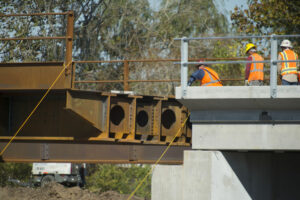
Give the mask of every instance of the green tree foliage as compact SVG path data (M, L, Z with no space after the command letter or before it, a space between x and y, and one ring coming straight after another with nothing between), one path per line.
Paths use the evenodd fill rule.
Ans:
M29 181L31 174L32 165L31 164L23 163L0 163L0 186L5 186L10 184L12 183L8 181L9 178L13 179L17 179L21 181L25 182Z
M79 50L78 59L87 60L112 60L135 59L140 59L144 57L145 51L148 47L150 42L148 28L151 21L151 14L148 1L146 0L114 0L107 3L107 7L104 14L96 14L97 17L90 17L94 20L86 20L86 22L81 22L79 17L79 24L86 24L85 27L80 28L80 32L86 29L89 34L75 34L83 37L81 38L77 38L76 43L80 42L83 44L89 42L83 49L82 45L76 45ZM92 71L92 79L103 80L111 79L114 80L124 79L121 72L123 72L123 63L114 63L112 64L92 65L88 68L81 66L83 71ZM98 90L122 89L122 85L118 84L104 84L96 86ZM93 25L97 24L99 19L103 19L103 22L99 25ZM132 68L130 70L133 74L136 70ZM81 57L84 55L88 55L85 57ZM93 51L91 52L85 52L87 51Z
M260 34L265 35L270 34L287 35L298 34L300 30L300 17L299 13L300 5L300 1L296 0L285 1L277 0L260 0L262 1L254 0L248 0L249 9L244 9L236 7L234 13L232 13L231 17L234 27L238 30L236 31L248 34ZM263 41L258 41L266 55L269 55L269 49L270 43ZM296 38L288 38L293 42L296 52L300 50L298 45L300 41Z
M143 179L150 169L150 165L145 165L141 166L135 165L123 166L107 164L99 164L95 166L93 171L87 178L87 188L93 192L104 192L110 190L117 191L122 194L129 194L134 191L134 190L142 179ZM150 198L151 194L151 179L149 176L144 183L136 193L137 196Z
M186 0L163 0L161 4L161 9L155 13L156 22L154 26L156 30L156 37L159 38L156 42L163 42L160 48L164 48L168 49L172 48L174 38L183 37L198 37L201 35L206 35L221 34L227 33L227 23L226 19L222 14L218 13L213 1L207 0L196 0L192 1ZM169 52L174 55L175 51Z
M270 33L279 34L296 34L300 32L300 17L299 13L300 5L300 1L296 0L283 1L281 0L248 0L249 9L235 8L234 14L232 12L231 18L233 21L233 25L237 27L238 32L249 33L255 33L266 34Z
M214 65L216 70L220 76L220 78L224 80L222 83L226 86L227 85L239 85L244 84L244 81L240 81L232 80L233 79L239 79L244 78L244 75L245 65L241 64L216 64L218 65ZM213 57L216 58L232 58L241 57L241 53L240 52L242 51L240 42L232 40L218 40L214 43L215 47L213 53Z
M224 16L218 12L212 0L196 0L192 1L182 0L163 0L158 11L153 11L153 21L149 27L149 32L152 39L146 54L150 58L180 58L180 41L174 41L174 38L184 37L198 37L201 35L210 35L223 33L227 33L227 22ZM180 66L169 63L154 63L135 65L136 73L132 75L133 79L180 79ZM143 84L139 83L134 83L130 85L134 91L151 91L147 94L162 94L166 95L170 94L174 94L174 87L180 83L147 83ZM191 42L189 46L189 58L212 57L214 49L213 41L199 41L197 42Z

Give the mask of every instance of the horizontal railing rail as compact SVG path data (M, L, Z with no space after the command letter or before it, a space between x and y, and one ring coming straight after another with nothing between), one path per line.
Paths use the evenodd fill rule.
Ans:
M25 14L27 13L17 14L0 14L0 17L13 17L28 16L41 16L56 15L67 15L71 12L62 12L60 13L31 13Z
M271 60L255 61L247 61L239 60L237 61L205 61L201 62L201 64L239 64L256 63L268 63L272 62L273 63L290 62L300 62L300 60ZM194 65L199 64L200 62L187 62L182 64L192 64ZM181 62L175 62L175 64L181 64Z
M94 83L98 84L103 83L123 83L124 87L126 91L130 90L130 86L129 83L145 82L179 82L182 80L178 79L169 79L141 80L133 80L129 79L129 75L130 71L129 63L145 63L156 62L154 63L161 62L173 62L180 61L180 59L173 58L169 59L142 59L136 60L132 59L124 60L102 60L80 61L72 61L75 65L74 69L72 70L76 71L76 64L100 64L119 63L123 63L124 68L123 71L123 76L124 78L120 80L76 80L76 76L74 72L73 74L72 83L72 87L75 84L87 84ZM198 64L194 61L205 60L207 60L204 62L217 62L212 60L246 60L246 58L242 57L230 57L228 58L191 58L189 59L190 63ZM226 79L220 79L223 81L241 81L244 79L240 78L230 78Z
M1 41L5 41L16 40L45 40L50 39L48 40L53 39L55 40L60 39L69 39L69 37L65 36L58 36L54 37L30 37L14 38L0 38Z
M200 37L182 38L176 38L173 40L182 40L186 41L195 40L201 40L218 39L245 39L266 38L289 38L300 37L300 35L296 34L297 35L273 35L255 36L251 35L239 36L220 36L204 37Z

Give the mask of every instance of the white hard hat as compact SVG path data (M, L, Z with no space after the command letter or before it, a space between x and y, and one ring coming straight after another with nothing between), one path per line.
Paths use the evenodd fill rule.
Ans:
M293 48L293 47L290 41L286 39L284 40L283 40L280 46L283 47Z

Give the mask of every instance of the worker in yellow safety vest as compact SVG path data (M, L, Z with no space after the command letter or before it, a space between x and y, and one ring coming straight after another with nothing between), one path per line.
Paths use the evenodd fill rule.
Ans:
M277 70L280 75L282 81L282 85L298 85L298 77L297 68L299 68L299 63L293 62L278 62L277 65ZM284 60L282 61L291 60L298 60L298 56L292 49L293 47L290 41L286 39L284 40L283 40L280 46L282 50L282 52L280 52L278 56L278 60Z
M188 86L191 86L194 81L196 80L200 80L200 85L203 86L223 86L220 79L218 75L214 70L202 63L200 63L204 61L200 60L198 65L197 66L198 70L197 70L190 76L190 80L188 82Z
M248 63L246 64L245 75L245 85L254 86L259 86L263 85L264 75L263 68L264 70L264 64L262 63ZM256 49L256 45L252 44L253 43L248 43L246 46L245 50L245 54L249 55L248 56L247 60L250 61L262 61L264 60L263 57L258 54Z

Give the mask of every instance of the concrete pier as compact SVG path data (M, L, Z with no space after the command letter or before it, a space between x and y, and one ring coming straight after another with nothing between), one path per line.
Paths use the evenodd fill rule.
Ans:
M154 171L152 179L152 199L171 199L208 200L259 199L263 200L284 199L300 199L300 193L298 189L300 157L300 87L294 86L278 86L276 98L270 98L270 86L254 87L232 86L234 87L187 87L186 96L182 97L180 87L176 88L176 98L191 111L192 133L192 150L184 152L184 164L180 166L158 166Z

